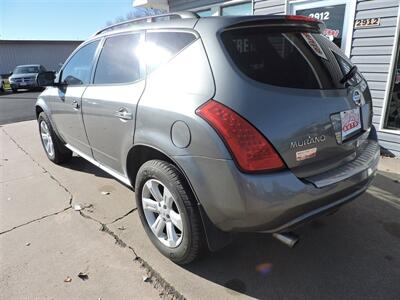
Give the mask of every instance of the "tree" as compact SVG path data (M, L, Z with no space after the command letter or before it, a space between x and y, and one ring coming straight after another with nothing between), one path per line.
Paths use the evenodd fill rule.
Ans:
M125 17L121 16L117 17L114 21L109 21L106 23L108 27L109 26L118 23L130 20L147 16L151 16L166 13L166 11L160 9L148 8L134 8L134 9L125 15Z

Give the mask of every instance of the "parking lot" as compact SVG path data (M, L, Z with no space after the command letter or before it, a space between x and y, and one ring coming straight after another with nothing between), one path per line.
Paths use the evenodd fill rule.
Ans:
M9 123L14 122L30 120L34 119L35 117L34 105L36 101L37 97L40 93L40 91L29 91L21 90L17 93L13 93L9 91L4 92L0 92L0 125Z
M78 156L63 167L52 164L45 155L41 146L35 121L14 123L20 120L33 118L34 92L0 96L2 124L10 123L1 127L0 186L0 247L1 251L0 286L4 299L15 298L81 298L158 298L219 299L252 297L262 299L386 299L399 299L400 292L400 175L393 172L399 169L399 160L383 159L374 184L366 193L333 215L313 222L299 229L300 243L292 250L265 234L240 234L231 245L186 267L179 267L161 256L149 241L143 230L135 207L134 192ZM86 281L77 276L81 271L89 276ZM7 111L17 113L7 115Z

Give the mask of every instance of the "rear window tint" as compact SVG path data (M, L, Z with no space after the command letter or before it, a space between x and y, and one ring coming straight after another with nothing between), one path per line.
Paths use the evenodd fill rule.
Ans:
M242 29L230 30L222 33L221 38L230 56L238 68L249 77L259 82L277 86L294 88L309 89L330 89L345 88L339 81L343 76L338 63L330 47L337 47L320 34L304 32L294 32L268 31L264 28L244 28Z
M354 66L349 59L348 59L337 53L333 52L334 55L340 67L343 76L348 73L353 66ZM349 79L348 83L351 85L356 85L361 82L363 78L360 72L358 71L353 77Z
M147 68L147 72L149 73L153 71L163 64L167 62L179 52L184 48L196 40L196 36L191 33L185 32L148 32L146 35L146 47L145 51Z

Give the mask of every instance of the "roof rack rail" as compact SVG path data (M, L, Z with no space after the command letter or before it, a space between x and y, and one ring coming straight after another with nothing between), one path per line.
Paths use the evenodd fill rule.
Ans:
M98 35L103 32L111 30L114 28L119 27L126 25L131 24L146 22L150 23L153 22L157 22L157 19L161 19L167 17L171 17L175 16L182 19L195 18L200 18L198 17L200 16L193 12L187 11L183 11L181 12L177 12L164 14L154 15L143 17L125 21L108 26L98 31L94 34L94 36Z

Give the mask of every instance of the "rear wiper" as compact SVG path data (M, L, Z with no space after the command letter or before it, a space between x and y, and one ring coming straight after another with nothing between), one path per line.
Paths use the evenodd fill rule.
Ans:
M340 83L344 84L346 82L352 78L357 72L357 66L353 66L353 68L352 66L348 73L346 73L340 81Z

